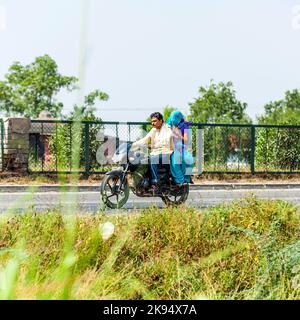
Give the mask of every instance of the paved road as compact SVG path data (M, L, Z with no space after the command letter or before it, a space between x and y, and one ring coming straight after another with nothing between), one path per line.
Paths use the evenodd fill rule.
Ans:
M11 212L23 212L27 209L32 208L36 211L42 211L59 207L63 208L63 212L68 212L69 204L78 203L78 212L89 213L94 213L105 209L101 201L99 193L91 191L87 192L81 192L76 193L72 192L63 193L55 192L38 192L34 193L22 192L15 193L11 192L4 193L0 193L0 213ZM244 198L254 193L259 199L278 199L285 200L300 206L300 188L294 188L290 189L265 189L249 190L245 189L237 190L191 190L189 198L186 204L198 208L207 207L223 203L227 203L235 200ZM163 203L159 198L139 198L131 194L128 204L123 208L130 211L149 207L156 204L159 208L165 207ZM115 211L105 210L108 213ZM78 199L76 202L76 196Z

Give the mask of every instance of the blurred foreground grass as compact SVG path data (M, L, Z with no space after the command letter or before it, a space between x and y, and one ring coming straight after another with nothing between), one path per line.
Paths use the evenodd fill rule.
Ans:
M253 197L225 206L221 206L201 211L184 207L159 210L155 208L148 209L136 214L120 214L107 216L100 213L94 216L80 215L66 216L59 212L48 212L42 215L31 212L21 215L2 217L0 227L0 299L180 299L300 299L300 220L299 209L285 202L277 201L260 201Z

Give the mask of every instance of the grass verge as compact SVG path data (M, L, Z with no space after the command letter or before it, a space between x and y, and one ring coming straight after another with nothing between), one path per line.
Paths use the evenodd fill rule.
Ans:
M159 210L154 207L137 214L125 214L120 212L114 216L107 216L101 213L93 216L65 216L58 212L48 212L44 214L29 212L25 214L1 218L0 233L0 299L7 299L176 299L300 299L300 222L299 209L286 202L278 201L260 201L253 197L229 205L220 206L202 211L184 207Z

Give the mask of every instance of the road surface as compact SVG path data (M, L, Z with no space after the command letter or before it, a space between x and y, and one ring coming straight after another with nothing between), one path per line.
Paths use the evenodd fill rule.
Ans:
M108 213L115 212L115 210L111 210L105 209L100 197L100 193L93 191L67 192L66 193L51 191L53 192L37 192L33 193L27 192L4 192L0 193L0 213L21 213L32 208L36 211L41 212L49 209L62 208L64 212L68 212L69 204L78 203L76 212L87 213L96 213L103 210ZM300 205L300 188L286 189L288 188L278 189L269 188L271 189L261 189L221 190L191 190L188 200L186 204L196 208L205 208L223 203L227 203L250 196L252 194L256 195L259 199L278 199L288 201L296 205ZM127 204L123 208L128 211L137 210L155 205L161 209L165 206L161 199L157 198L139 198L131 194Z

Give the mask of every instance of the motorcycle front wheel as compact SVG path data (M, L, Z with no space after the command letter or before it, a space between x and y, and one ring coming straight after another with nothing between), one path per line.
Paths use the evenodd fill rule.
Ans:
M161 197L164 203L168 206L177 206L185 203L188 197L189 193L189 185L187 184L188 185L183 185L179 188L174 187L171 191L166 194L165 194Z
M119 209L123 207L127 202L129 197L129 191L130 191L127 179L126 180L121 187L120 189L121 179L118 175L108 175L104 177L104 178L101 185L101 192L102 198L104 205L112 209Z

